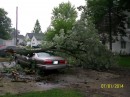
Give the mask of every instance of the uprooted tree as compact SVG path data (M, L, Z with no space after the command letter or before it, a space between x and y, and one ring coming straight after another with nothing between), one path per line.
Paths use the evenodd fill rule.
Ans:
M111 51L109 51L105 46L104 47L100 41L99 36L97 33L97 29L96 31L95 26L92 22L90 18L85 15L83 11L81 19L76 22L72 29L72 30L65 32L61 29L59 33L61 34L54 35L56 36L51 40L53 41L44 42L43 47L55 47L55 53L65 57L69 60L70 63L74 64L79 65L85 68L101 69L105 69L108 68L116 62L114 58L115 58Z
M61 28L57 34L55 34L55 35L52 39L48 41L49 40L44 41L42 45L44 49L38 50L24 50L16 52L17 53L25 54L26 55L29 53L45 51L51 51L51 52L61 56L67 59L69 63L70 64L74 64L74 66L78 65L84 68L101 69L107 69L116 63L115 57L112 52L107 49L100 41L99 36L96 29L95 30L95 26L92 22L89 16L86 16L85 12L82 12L82 14L80 20L76 21L76 22L73 26L71 30L65 31L65 30Z

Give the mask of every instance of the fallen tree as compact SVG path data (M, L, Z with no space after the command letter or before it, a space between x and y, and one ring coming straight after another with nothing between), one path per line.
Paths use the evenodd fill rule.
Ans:
M116 64L116 58L111 51L106 48L100 41L99 36L97 33L97 31L94 27L94 25L88 17L86 18L85 14L82 14L82 15L81 19L77 21L77 22L74 26L72 30L65 33L63 29L60 30L60 34L55 35L55 36L53 39L53 40L45 42L42 45L42 49L36 50L32 50L22 49L14 52L17 54L25 55L32 54L38 52L48 52L56 54L65 58L68 59L69 64L79 65L83 67L84 68L101 69L107 69Z

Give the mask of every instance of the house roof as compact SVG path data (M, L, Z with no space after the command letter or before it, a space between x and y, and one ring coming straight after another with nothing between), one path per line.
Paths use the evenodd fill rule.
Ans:
M24 36L22 35L18 35L18 38L23 39L24 39Z
M16 34L15 33L11 33L10 35L12 40L12 38L16 38ZM24 39L24 36L22 35L17 35L17 38Z
M28 37L31 39L33 37L34 33L27 33Z
M42 40L44 36L44 34L42 33L35 33L33 36L38 40Z

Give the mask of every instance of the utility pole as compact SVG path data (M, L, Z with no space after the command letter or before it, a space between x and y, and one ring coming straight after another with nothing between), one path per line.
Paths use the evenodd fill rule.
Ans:
M18 7L16 7L16 47L17 45L17 36L18 34L17 35L18 31L17 33L18 29Z

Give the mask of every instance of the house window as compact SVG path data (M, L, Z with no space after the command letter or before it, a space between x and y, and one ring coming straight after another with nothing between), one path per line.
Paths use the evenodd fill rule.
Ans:
M126 42L125 41L121 41L121 48L124 49L126 48Z
M128 19L127 28L130 29L130 17L128 17Z

